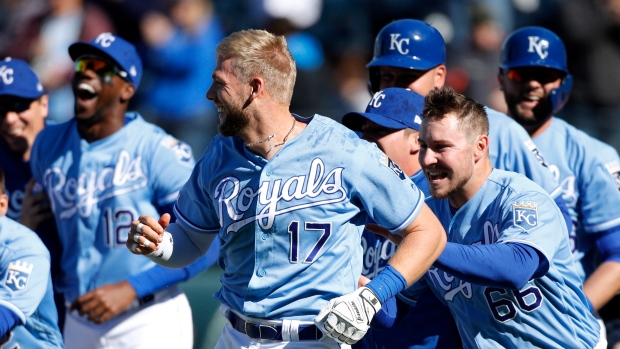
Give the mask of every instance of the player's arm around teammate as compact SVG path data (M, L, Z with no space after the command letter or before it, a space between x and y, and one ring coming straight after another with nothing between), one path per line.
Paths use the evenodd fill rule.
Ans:
M225 260L235 284L222 277L223 286L218 294L223 303L236 311L229 319L236 332L225 330L220 340L243 340L245 344L263 336L236 325L238 316L250 317L253 323L274 321L274 336L279 339L280 322L316 320L304 327L319 331L313 339L321 341L314 346L356 342L363 335L382 300L389 298L422 276L443 249L446 241L445 231L424 203L422 194L376 147L360 140L350 131L325 117L302 118L289 111L296 66L284 39L263 31L250 30L233 33L219 44L217 62L213 75L214 83L207 92L207 98L214 101L220 112L220 133L202 156L180 194L174 211L180 221L170 224L168 215L158 218L145 214L132 223L129 238L138 242L137 246L126 244L134 253L146 255L160 264L175 267L186 265L203 254L216 236L224 240L221 254L230 259L248 261L245 268ZM361 269L360 227L368 216L403 236L403 242L388 266L370 283L354 292ZM309 245L297 240L299 227L324 231L326 235L316 244ZM300 266L298 255L300 247L313 250ZM325 174L334 177L321 186L317 177ZM340 267L346 270L346 280L335 280ZM304 308L286 312L292 303L300 304ZM315 285L301 280L308 278L323 279ZM341 144L346 150L333 152L333 144ZM317 228L315 221L330 221ZM294 166L276 166L290 161ZM237 300L236 294L243 294L244 301ZM269 266L279 271L270 275ZM251 305L240 307L249 298ZM260 310L251 310L255 302ZM294 186L296 193L290 196Z

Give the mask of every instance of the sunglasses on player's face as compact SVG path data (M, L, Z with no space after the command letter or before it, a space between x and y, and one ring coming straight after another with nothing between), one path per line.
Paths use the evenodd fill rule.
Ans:
M516 82L526 82L534 80L539 82L544 85L565 77L565 73L554 69L546 68L513 68L508 70L507 74L508 78Z
M82 73L87 70L91 70L95 72L101 76L109 76L118 75L125 80L127 77L127 72L124 71L117 68L117 66L105 60L99 58L91 57L82 57L77 59L75 63L75 72Z
M35 99L31 99L16 97L9 97L7 98L0 98L0 118L4 118L9 111L12 111L17 113L21 113L29 109L31 104Z

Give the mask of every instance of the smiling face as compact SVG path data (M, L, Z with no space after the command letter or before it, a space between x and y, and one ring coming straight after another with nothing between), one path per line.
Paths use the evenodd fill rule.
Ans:
M249 124L250 118L245 108L245 100L244 93L251 94L251 88L249 84L245 84L240 81L232 71L232 59L223 59L218 56L216 67L212 75L213 82L206 95L207 99L212 100L217 108L220 122L218 129L219 133L226 137L240 134Z
M500 72L499 79L508 108L508 114L531 133L547 122L552 115L552 106L549 97L552 91L560 86L564 74L554 69L544 68L517 68Z
M419 134L420 152L419 161L429 185L432 196L437 199L451 198L460 201L464 195L464 190L474 171L474 152L476 145L466 135L459 126L456 114L452 113L440 119L423 120Z
M133 94L133 90L128 96L126 90L128 85L133 85L126 81L117 74L118 69L113 64L96 57L89 57L83 59L92 61L85 63L81 58L76 61L76 71L72 81L72 85L75 103L74 108L75 116L78 122L85 124L91 125L99 122L114 111L123 100L128 100ZM103 65L95 61L103 62ZM121 97L124 93L125 97Z
M44 95L35 100L24 99L11 96L4 96L0 97L0 134L13 152L22 156L25 161L29 160L31 148L37 135L44 127L44 119L48 113L48 96Z

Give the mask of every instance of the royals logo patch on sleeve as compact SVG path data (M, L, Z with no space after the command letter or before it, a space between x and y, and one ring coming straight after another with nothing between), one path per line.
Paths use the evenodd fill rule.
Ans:
M513 224L527 231L537 227L538 222L537 207L537 203L528 201L526 202L522 201L520 202L513 202Z
M614 161L604 164L611 175L619 191L620 191L620 165L617 161Z
M388 157L384 154L382 154L380 159L380 163L392 170L402 181L408 180L409 179L402 169Z
M191 147L187 144L173 137L170 137L163 140L162 144L172 150L180 161L187 162L191 160L193 155L192 156L192 151Z
M17 292L26 290L30 276L32 273L34 266L33 264L29 264L26 262L15 261L9 263L9 267L7 273L4 283L7 288L14 292Z

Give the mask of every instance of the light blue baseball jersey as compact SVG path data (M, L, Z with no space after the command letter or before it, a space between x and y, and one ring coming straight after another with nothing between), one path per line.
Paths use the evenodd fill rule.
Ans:
M189 146L167 134L160 128L143 120L137 113L127 113L125 127L104 139L89 143L79 136L75 119L56 125L47 126L38 136L33 147L31 161L33 175L48 193L64 249L62 256L62 273L57 287L70 303L83 293L107 284L119 282L156 265L143 256L133 255L125 246L131 222L143 214L159 218L158 209L174 203L180 189L188 178L195 163Z
M620 192L620 156L614 147L595 138L591 138L592 142L594 142L595 149L597 150L596 153L601 160L604 164L609 173L613 179L615 184Z
M0 217L0 275L1 279L0 296L0 305L15 313L20 320L18 324L12 329L8 342L0 342L0 348L64 348L63 341L57 324L58 318L54 302L52 284L50 274L50 259L48 251L39 238L33 231L7 217Z
M505 114L486 107L485 108L489 122L489 154L493 168L501 169L520 173L538 184L550 194L554 199L562 194L558 182L545 164L546 154L542 151L545 155L544 159L536 145L532 140L526 130L514 120Z
M573 221L573 228L570 234L573 244L572 248L574 256L578 263L580 277L584 280L592 273L596 266L596 234L620 226L620 211L615 208L620 207L620 195L617 183L618 174L617 161L617 154L601 142L589 136L561 119L553 117L549 127L541 134L535 137L534 141L538 147L545 154L545 158L550 168L560 184L566 204Z
M489 121L489 136L490 140L489 153L491 163L494 168L521 173L541 186L554 198L560 196L562 192L552 172L544 165L544 159L524 128L510 117L487 107L485 108ZM364 234L364 237L369 236L362 241L365 253L363 275L372 278L384 267L395 251L394 245L386 239L379 238L374 234L370 235ZM423 171L418 171L411 178L419 189L425 193L426 197L430 196L429 186Z
M439 200L431 199L426 201L448 233L448 241L465 245L505 243L511 242L528 245L538 251L542 262L534 277L519 290L503 289L472 284L433 267L427 272L426 280L437 296L447 304L455 319L465 348L592 348L599 342L599 325L588 309L586 300L570 249L568 233L561 212L550 196L539 186L520 174L495 169L474 196L456 212L451 208L448 199Z
M294 319L311 322L328 300L355 291L362 268L361 234L368 216L395 234L411 224L423 206L423 195L392 161L374 145L360 139L356 134L328 118L316 114L313 118L294 117L308 125L299 135L285 144L269 162L246 149L241 138L216 136L198 162L190 179L181 192L175 208L178 224L193 232L219 235L221 240L220 265L225 271L220 278L222 286L215 296L219 301L248 316L269 319Z

